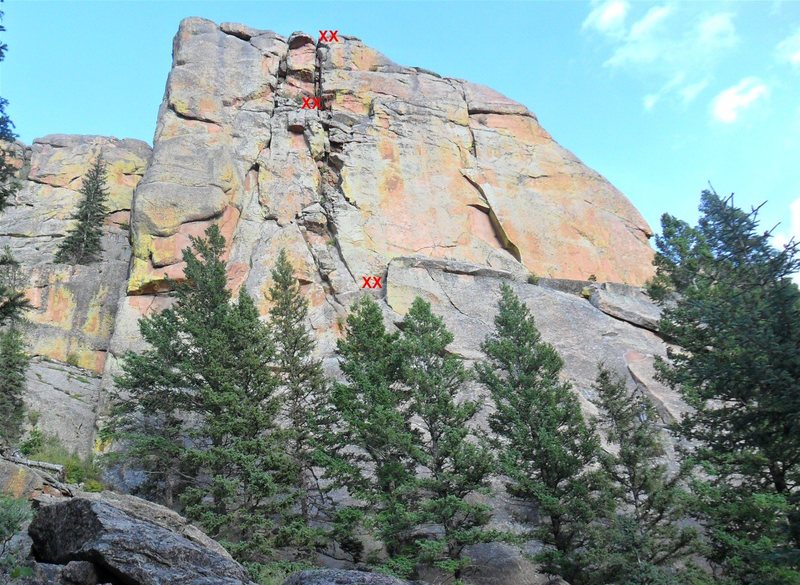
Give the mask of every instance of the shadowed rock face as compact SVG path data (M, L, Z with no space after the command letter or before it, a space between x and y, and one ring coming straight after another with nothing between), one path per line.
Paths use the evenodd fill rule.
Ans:
M104 580L122 584L153 585L168 583L174 585L250 585L246 571L228 556L223 555L158 524L119 507L112 502L77 497L40 508L28 530L33 542L32 552L38 562L64 565L76 561L90 562ZM150 503L149 508L158 508Z

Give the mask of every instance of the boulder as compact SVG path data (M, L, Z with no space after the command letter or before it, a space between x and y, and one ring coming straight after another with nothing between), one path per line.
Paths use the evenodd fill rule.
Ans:
M384 575L373 573L345 570L328 569L324 570L311 570L299 572L292 575L284 581L283 585L424 585L423 583L407 581Z
M641 288L614 283L604 283L593 288L590 299L591 303L606 314L652 331L658 331L658 322L661 316L661 310Z
M244 568L234 561L182 535L132 514L109 502L81 497L77 497L41 508L28 529L33 542L32 553L39 562L54 564L68 564L73 561L87 561L92 563L100 579L139 585L159 585L167 582L173 585L247 585L251 583Z

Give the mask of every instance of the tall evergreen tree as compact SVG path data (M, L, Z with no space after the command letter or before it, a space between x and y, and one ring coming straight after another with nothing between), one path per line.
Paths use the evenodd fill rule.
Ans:
M178 497L187 516L198 521L210 534L231 544L235 555L244 560L262 560L282 539L280 516L296 502L285 496L296 476L296 469L281 447L286 443L276 423L280 407L276 379L269 366L274 360L274 346L251 298L242 289L237 302L231 303L222 256L225 242L216 225L209 227L204 238L192 238L192 248L184 249L185 281L173 283L175 302L171 308L140 320L140 331L151 347L141 354L129 353L122 360L123 375L117 378L116 404L108 432L127 447L124 457L148 471L167 502Z
M416 561L437 567L453 575L455 584L459 583L463 569L471 561L463 556L465 546L492 540L496 535L485 528L492 514L488 506L470 501L470 496L487 492L489 475L494 471L494 462L490 452L469 437L473 430L471 423L480 406L478 401L457 398L469 376L460 358L446 351L446 346L454 340L441 318L433 314L429 303L417 297L403 320L400 347L402 358L401 379L410 396L410 413L419 419L422 432L415 434L411 454L418 467L417 476L419 523L441 527L443 536L417 540Z
M106 204L108 197L106 182L107 173L105 161L98 155L84 178L80 192L83 197L76 211L71 217L76 222L60 245L54 259L55 263L88 264L98 260L102 251L102 245L101 241L104 221L108 211Z
M297 536L303 536L312 542L297 542L301 546L310 547L315 539L315 532L309 529L309 523L320 512L322 492L315 468L315 453L319 446L319 436L323 429L321 417L326 393L326 382L320 360L314 356L315 341L307 328L308 301L301 293L299 284L284 249L282 249L272 273L273 283L268 294L272 305L269 312L271 333L275 344L275 360L282 393L282 414L288 420L287 436L287 452L298 472L295 486L301 512L295 523L298 527Z
M22 289L20 270L20 265L14 258L9 248L7 246L0 255L0 327L8 322L20 319L23 312L31 307Z
M669 472L663 460L664 451L656 424L658 416L650 400L639 391L630 396L620 376L601 366L594 387L598 397L596 403L600 410L602 425L609 443L618 445L618 451L604 458L603 463L610 479L618 508L610 524L597 531L598 539L593 544L596 563L592 571L595 582L637 585L675 584L683 582L682 567L688 557L698 552L699 541L697 531L686 524L688 495L682 487L686 479L686 467L675 473Z
M0 213L6 208L9 201L20 187L14 179L17 170L11 161L13 157L9 143L13 143L17 136L13 130L14 125L6 111L8 101L0 96L0 142L5 144L0 144ZM4 61L7 45L0 40L0 62ZM5 32L5 27L0 24L0 32ZM0 21L4 12L0 11Z
M397 345L397 334L386 332L380 307L371 297L365 295L354 304L347 319L345 337L337 343L341 370L346 383L334 383L327 411L330 418L330 434L322 461L335 487L344 487L358 503L337 513L336 536L343 547L359 561L363 553L358 536L361 523L374 528L392 558L408 553L414 520L408 513L414 506L414 462L409 454L414 438L407 406L408 394L399 384L401 363Z
M500 469L508 479L506 487L510 494L539 507L549 520L534 532L548 547L539 557L546 572L560 575L571 583L580 583L583 565L582 553L589 541L590 525L598 516L605 517L608 502L603 498L603 474L591 468L600 462L599 440L592 426L585 421L577 398L569 384L558 379L563 363L555 348L542 341L530 312L507 284L503 284L494 331L481 346L488 359L476 366L479 380L488 388L496 410L490 417L490 426L496 437L494 443L499 455Z
M712 548L710 559L723 582L750 584L795 584L800 582L800 292L789 276L800 268L797 242L791 241L781 250L771 246L770 234L758 231L758 209L747 213L734 206L732 197L724 200L712 191L703 191L700 208L701 216L696 228L667 214L662 217L662 235L657 237L656 276L649 290L664 307L659 330L682 350L668 352L668 361L658 365L663 380L681 393L693 409L683 417L676 430L698 446L688 456L703 469L693 487Z
M29 362L22 330L23 321L22 313L30 305L21 291L20 267L7 247L0 257L0 420L4 421L0 428L0 451L11 446L21 436L24 408L22 397L25 389L25 375Z

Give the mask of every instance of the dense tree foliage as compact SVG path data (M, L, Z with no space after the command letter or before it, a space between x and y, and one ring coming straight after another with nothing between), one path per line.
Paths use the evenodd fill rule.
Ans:
M664 460L664 448L657 423L659 418L651 402L639 389L631 396L622 378L604 367L600 367L594 388L598 398L596 403L600 410L602 427L610 444L615 445L616 451L605 456L602 461L609 478L611 494L614 498L616 510L595 532L595 540L592 544L593 558L587 565L591 568L591 576L583 582L610 583L618 582L633 585L647 585L686 582L687 576L682 574L681 567L686 565L689 556L699 551L699 536L697 531L685 522L688 517L688 494L683 488L688 471L686 467L670 473Z
M298 469L285 450L285 439L276 421L281 405L277 391L279 381L269 367L275 356L274 344L250 296L243 288L236 302L231 302L222 255L225 243L216 226L209 227L204 238L193 238L191 249L184 250L185 280L173 283L174 306L140 321L141 333L151 348L140 354L128 353L121 362L124 374L117 379L117 405L109 428L112 437L124 443L126 458L150 474L149 486L170 505L179 497L184 512L214 536L231 543L239 559L261 558L286 538L279 516L295 504L291 496Z
M25 389L25 374L28 367L29 359L26 350L22 328L24 324L23 313L30 305L21 290L21 279L19 263L15 261L7 247L0 256L0 419L3 423L0 427L0 451L13 445L22 433L24 406L22 397Z
M789 276L800 267L797 242L792 241L782 249L772 247L770 234L758 231L757 209L746 213L712 191L702 193L699 224L693 227L667 214L662 217L663 234L657 238L657 275L650 287L652 295L664 305L660 331L682 349L669 351L669 360L660 365L661 376L693 407L676 429L697 445L687 456L701 468L693 482L697 514L704 522L711 547L710 558L721 582L756 584L800 583L800 292Z
M454 340L441 319L432 313L430 304L418 297L412 304L401 325L402 334L399 345L401 356L401 381L409 394L409 413L421 422L413 437L411 455L417 466L417 510L404 510L406 516L418 514L417 522L442 528L441 535L416 540L414 561L436 567L454 575L457 584L463 570L471 561L463 556L464 546L492 540L497 535L485 529L491 515L488 505L475 503L470 497L487 491L489 477L495 468L493 458L486 448L469 439L474 432L471 422L481 405L476 400L458 399L469 376L460 358L448 352L446 346Z
M630 394L622 378L601 366L593 390L600 415L597 422L584 419L577 394L562 375L563 362L553 346L543 341L530 312L508 284L503 284L494 330L481 346L486 357L471 373L447 348L454 338L428 303L417 297L395 332L389 332L381 306L367 294L353 304L337 347L341 378L327 382L307 324L309 305L284 251L277 256L268 297L269 315L265 323L245 290L232 300L222 259L225 243L215 226L184 251L185 279L172 283L172 306L139 322L148 350L125 355L108 433L125 448L118 456L149 476L143 488L192 517L245 561L311 561L319 549L413 579L436 570L446 583L462 583L469 545L513 537L488 530L492 510L478 502L493 475L503 478L507 493L540 513L544 521L522 536L545 544L535 557L543 570L576 585L797 585L800 581L798 544L800 433L800 291L788 278L800 265L794 241L781 250L771 248L768 234L758 234L756 217L706 191L697 228L665 215L651 294L663 307L661 331L675 346L658 366L660 378L680 391L692 408L671 430L682 437L682 466L668 465L661 420L639 388ZM467 397L466 386L476 379L487 391L490 435L482 438L474 418L484 405ZM253 574L275 575L268 564ZM601 448L600 429L610 447Z
M583 563L581 558L588 544L591 523L603 515L609 504L603 497L604 474L595 469L600 459L599 440L593 428L584 418L576 395L569 384L558 378L564 364L554 347L542 341L531 314L509 286L504 283L493 334L484 341L482 348L488 359L477 366L479 380L489 389L495 410L490 417L490 426L495 436L494 445L499 453L500 469L509 479L506 486L510 494L540 508L547 518L546 523L535 530L535 535L549 546L539 557L548 572L560 575L574 583L581 575Z
M76 222L67 235L60 244L54 259L55 263L88 264L98 260L102 252L102 241L103 224L108 211L106 204L108 194L106 185L107 175L106 165L102 157L98 156L84 177L80 191L82 198L77 209L70 218Z
M323 431L325 422L322 414L327 386L320 360L314 355L315 341L307 328L308 302L303 295L285 251L281 249L272 273L273 283L269 291L270 308L269 313L270 332L275 346L274 360L280 387L281 415L286 419L285 430L286 452L298 474L294 485L299 506L298 517L288 520L287 531L289 526L294 527L292 539L299 548L309 551L314 549L321 532L310 528L310 521L319 518L322 506L319 474L315 467L315 454L320 445L320 435Z
M406 554L411 541L411 532L415 519L407 515L417 504L414 487L414 462L410 454L414 439L407 403L410 395L400 384L401 361L397 348L397 334L386 331L380 306L367 294L353 305L347 319L345 336L337 345L344 382L334 383L330 399L329 415L333 424L323 459L327 474L336 486L344 487L359 503L337 513L337 537L344 548L358 560L362 559L362 546L357 537L360 522L365 522L374 529L392 557Z
M19 187L15 179L17 169L13 163L13 155L10 144L18 137L13 131L14 125L6 111L8 101L0 96L0 213L6 208L10 199L14 196ZM7 45L0 40L0 63L4 60L7 49ZM0 24L0 32L7 30ZM0 21L4 12L0 11Z

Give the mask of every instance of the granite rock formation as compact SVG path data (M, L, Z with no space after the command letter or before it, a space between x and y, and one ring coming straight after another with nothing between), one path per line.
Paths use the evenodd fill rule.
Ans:
M336 374L335 344L349 305L361 294L373 294L383 305L387 324L398 324L417 294L429 300L456 336L450 349L470 362L480 358L480 343L491 329L501 282L508 282L533 311L544 339L554 344L565 360L565 370L589 415L593 412L591 385L600 361L626 375L631 388L641 386L649 393L667 423L685 408L676 395L654 380L653 360L667 350L656 329L659 312L639 288L653 273L649 226L622 193L553 140L527 108L486 87L397 64L355 38L339 33L339 42L322 41L301 32L286 37L242 25L189 18L182 22L173 43L173 64L157 119L152 149L140 141L88 136L50 135L18 149L20 192L0 220L0 246L8 245L23 264L31 303L29 338L33 360L26 399L33 423L83 455L105 448L95 440L122 353L142 347L137 319L169 305L166 278L182 278L181 251L211 223L218 223L229 244L226 256L231 290L246 287L266 315L270 270L279 249L286 249L311 305L310 322L329 373ZM55 249L68 228L83 174L101 151L109 165L111 199L102 262L78 267L52 264ZM534 569L517 563L515 553L490 551L487 558L513 559L475 582L540 583ZM495 523L508 528L515 523L500 505ZM382 288L362 290L364 278L379 277ZM103 515L103 510L88 502L85 514ZM482 389L472 383L464 394L477 395Z

